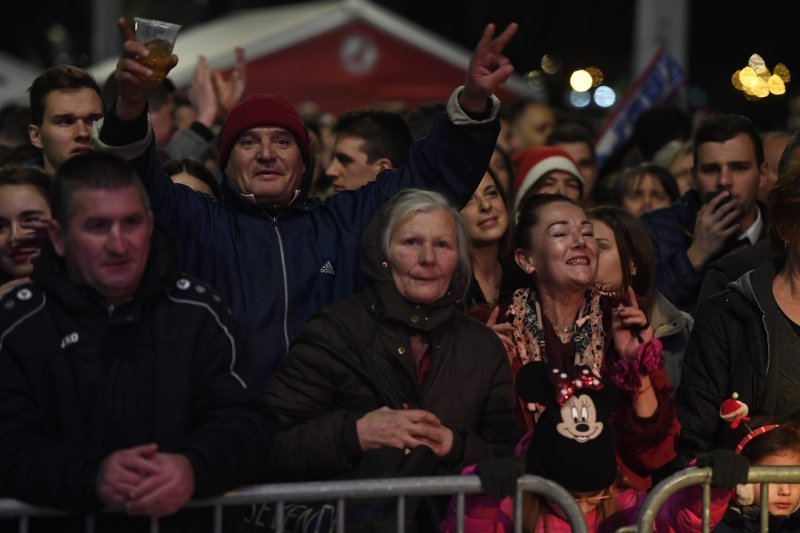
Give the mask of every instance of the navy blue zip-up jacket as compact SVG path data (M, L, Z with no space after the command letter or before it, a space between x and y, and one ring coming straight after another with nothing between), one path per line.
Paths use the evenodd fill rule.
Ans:
M359 267L359 245L362 233L375 212L400 189L411 187L431 188L443 193L459 208L468 201L485 173L499 132L497 119L477 124L455 125L444 112L437 120L430 134L412 145L407 162L401 167L381 172L376 181L357 190L339 193L324 203L315 198L304 199L275 214L247 203L226 177L223 181L223 199L216 202L182 185L175 185L159 167L152 141L146 151L131 160L144 182L157 217L177 233L185 259L185 271L211 284L231 306L234 317L239 321L258 368L258 379L264 384L287 352L290 344L315 312L353 294L364 286ZM105 143L127 125L115 118L112 111L105 119L100 135L101 149L116 151ZM133 155L117 152L124 157Z

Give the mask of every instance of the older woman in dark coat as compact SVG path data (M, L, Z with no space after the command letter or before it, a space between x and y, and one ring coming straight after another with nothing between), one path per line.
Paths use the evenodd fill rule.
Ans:
M413 474L456 473L463 466L494 455L510 455L519 435L513 404L511 371L499 339L489 328L465 316L459 309L469 275L469 244L457 213L439 193L414 189L401 192L376 215L362 239L362 269L369 283L359 294L328 308L311 320L268 385L268 394L283 427L277 439L271 469L280 481L390 475L398 460L420 451L429 456L430 471ZM377 455L390 460L369 461Z

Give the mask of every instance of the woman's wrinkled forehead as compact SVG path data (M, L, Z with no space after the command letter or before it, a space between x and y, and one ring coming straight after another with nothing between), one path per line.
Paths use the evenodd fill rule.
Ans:
M541 207L538 211L538 217L531 229L537 232L545 231L557 225L573 225L582 226L586 225L591 226L589 219L583 209L569 202L552 202Z

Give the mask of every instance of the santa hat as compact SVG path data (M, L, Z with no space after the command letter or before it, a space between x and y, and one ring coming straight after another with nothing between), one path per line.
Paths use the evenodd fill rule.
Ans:
M567 172L576 178L583 187L584 181L574 161L565 150L555 147L540 147L536 148L530 148L519 153L514 156L514 161L516 169L516 177L513 188L514 194L514 211L516 212L522 199L530 188L547 173L556 170Z
M737 429L739 425L750 420L747 416L749 412L749 407L745 403L738 400L738 393L734 392L731 397L722 402L719 413L721 418L730 425L731 429Z

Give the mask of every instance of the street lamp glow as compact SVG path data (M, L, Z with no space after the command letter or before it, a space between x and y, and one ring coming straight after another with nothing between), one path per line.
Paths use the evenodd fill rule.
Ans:
M613 89L605 85L601 85L595 90L593 98L596 104L600 107L607 108L613 106L616 100L616 95Z
M575 92L587 92L592 86L593 80L591 74L585 70L581 69L573 72L570 78L570 85Z
M583 108L588 106L591 102L591 95L586 91L570 91L569 97L569 101L572 106L576 108Z

